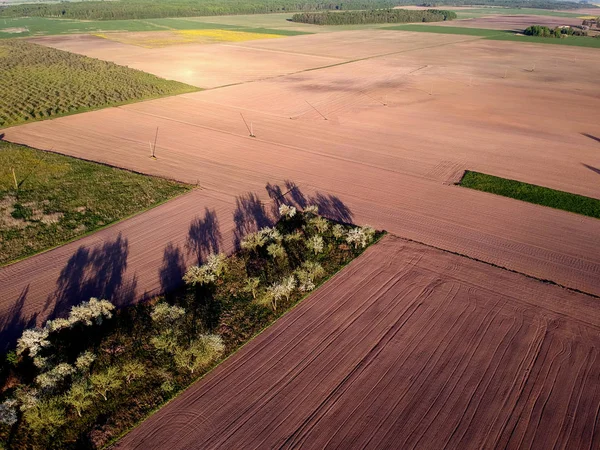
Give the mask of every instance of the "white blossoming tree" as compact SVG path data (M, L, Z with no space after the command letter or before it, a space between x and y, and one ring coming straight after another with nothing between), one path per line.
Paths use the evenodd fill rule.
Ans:
M184 282L193 286L197 286L208 285L215 282L220 276L224 274L227 269L227 256L219 252L219 254L210 254L207 259L206 263L201 266L193 266L188 269L183 278Z
M259 300L259 304L268 305L275 311L277 310L278 304L284 297L288 302L291 295L294 291L296 286L296 279L293 275L283 279L280 283L274 284L268 288L266 292Z
M281 204L279 208L279 213L281 218L284 219L289 219L293 218L296 214L297 213L297 209L293 206L288 205L284 204Z
M307 241L307 247L316 255L317 255L323 252L324 248L324 242L323 237L319 235L316 235L312 237Z
M221 337L217 335L200 335L186 348L178 348L174 355L174 360L177 367L187 370L193 373L197 370L203 368L222 355L225 348Z
M320 279L325 275L325 271L319 263L310 261L305 261L300 268L296 270L296 276L298 280L298 287L301 292L308 292L313 290L316 286L316 282Z

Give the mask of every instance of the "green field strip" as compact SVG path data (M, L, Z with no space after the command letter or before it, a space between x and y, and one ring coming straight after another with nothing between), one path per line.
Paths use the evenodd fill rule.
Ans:
M504 30L497 30L477 28L470 28L412 24L408 24L382 28L388 30L392 30L446 34L473 36L480 36L485 39L494 40L533 43L559 45L575 46L593 48L600 48L600 38L589 37L571 36L563 38L549 38L534 36L528 36L515 34L514 31Z
M472 171L466 171L459 184L460 186L507 197L531 203L595 218L600 218L600 200L576 194L566 192L509 179L502 178L490 175Z

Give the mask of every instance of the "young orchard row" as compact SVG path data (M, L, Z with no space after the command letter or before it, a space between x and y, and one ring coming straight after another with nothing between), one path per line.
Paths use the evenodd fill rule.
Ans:
M183 277L184 285L180 290L149 302L115 311L113 304L106 300L92 299L72 308L67 317L47 321L43 327L24 330L15 351L8 354L0 370L0 442L11 448L93 448L102 446L134 425L149 413L206 372L225 356L232 353L304 296L358 255L379 236L371 227L357 228L333 223L318 215L317 207L307 207L301 212L292 206L280 205L280 221L273 227L263 228L244 237L237 253L228 257L222 254L210 254L203 264L189 267Z
M162 79L150 74L111 63L42 46L20 40L0 40L0 89L3 93L0 97L0 128L20 123L145 99L194 91L196 88L178 82Z

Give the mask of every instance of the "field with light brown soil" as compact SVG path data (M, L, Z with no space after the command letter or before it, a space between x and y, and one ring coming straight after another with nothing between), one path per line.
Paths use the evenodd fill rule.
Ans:
M598 347L600 316L595 299L424 246L387 236L252 342L125 437L116 447L122 449L306 448L479 448L588 449L600 445L597 415L600 396Z
M279 53L276 58L260 49L249 49L231 44L218 44L208 45L201 43L191 43L183 45L154 46L154 48L147 48L115 41L92 35L71 35L33 38L32 42L96 58L113 62L157 75L163 78L179 81L195 86L209 88L282 75L341 62L339 58L330 58L303 56L293 54ZM134 39L133 33L119 33L117 37L123 40L123 35L131 36L128 39ZM162 32L157 32L159 41Z
M41 320L52 310L53 297L63 292L64 275L81 250L92 252L121 233L130 247L113 283L125 287L131 300L162 289L158 268L171 241L186 263L194 255L184 246L196 220L202 221L213 207L223 237L222 249L233 248L233 237L245 230L239 215L261 217L260 209L269 201L268 183L287 191L286 181L295 183L304 195L321 203L326 216L360 224L366 223L405 237L584 292L600 296L600 224L598 220L454 186L465 168L598 198L600 127L593 113L599 96L597 50L481 40L472 37L391 31L353 31L211 46L220 67L246 67L233 74L242 84L186 95L89 113L3 130L8 140L196 184L202 188L168 210L158 209L150 222L143 216L106 230L102 238L92 237L0 270L2 316L13 320L10 311L21 310L20 321ZM260 82L246 61L233 57L247 53L261 56L260 64L267 68L295 60L294 74L264 73ZM195 46L168 49L178 63L155 61L160 70L187 70L199 60L182 57ZM77 286L90 286L84 279L71 281L70 302L82 292ZM150 159L148 149L158 127L157 160ZM94 284L84 295L117 292ZM91 46L89 39L72 38L72 46ZM100 39L99 52L107 51L107 41ZM250 138L244 119L257 137ZM212 204L215 194L220 200L218 209ZM218 72L208 74L216 84ZM128 48L129 59L137 54Z
M532 25L539 25L554 28L558 26L580 26L582 23L582 19L573 17L572 18L536 15L527 15L500 15L459 20L438 23L442 26L461 27L506 30L521 32L526 28Z

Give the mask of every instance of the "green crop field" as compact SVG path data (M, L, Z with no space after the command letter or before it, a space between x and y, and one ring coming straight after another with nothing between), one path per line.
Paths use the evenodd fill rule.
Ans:
M471 171L466 172L459 184L461 186L495 194L553 208L567 211L596 218L600 218L600 200L596 199L539 186Z
M260 29L262 33L289 35L296 35L305 34L301 31L285 30L287 28L299 25L287 21L291 14L275 14L276 18L269 15L245 16L224 16L205 18L171 18L140 20L121 20L91 21L32 17L0 19L0 39L6 39L20 37L85 33L122 32L180 30L215 29L234 29L238 31L260 32L255 30ZM269 25L285 29L283 30L272 30Z
M160 203L174 196L188 191L191 187L179 183L135 173L73 158L0 141L0 265L4 264L61 244Z
M383 29L406 31L461 35L470 36L478 36L484 39L521 42L560 45L574 46L594 48L600 48L600 38L575 36L569 36L562 39L520 35L516 34L512 31L474 28L453 27L428 25L408 24L389 27Z
M173 81L165 80L149 74L114 64L18 40L0 41L0 111L0 128L16 124L146 99L195 91L197 88Z
M530 15L549 16L570 18L579 17L586 14L561 11L554 11L545 9L529 8L497 8L491 7L489 8L482 8L464 9L456 10L459 19L475 18L492 15ZM444 8L446 9L453 10L451 6ZM600 16L600 8L598 13Z

